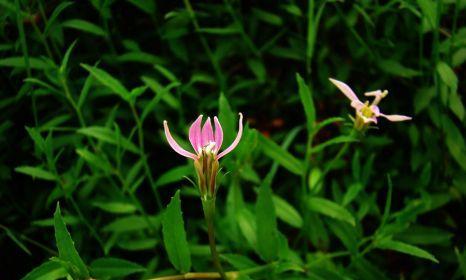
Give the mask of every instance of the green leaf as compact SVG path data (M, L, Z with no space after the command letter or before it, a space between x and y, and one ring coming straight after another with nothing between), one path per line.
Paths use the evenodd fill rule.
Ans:
M3 227L4 230L6 235L20 248L26 253L29 255L33 255L32 254L23 242L21 242L9 228Z
M350 142L354 142L359 141L355 138L350 136L342 135L333 138L329 140L315 146L311 148L312 153L316 153L321 151L327 147L332 145Z
M421 75L419 71L408 68L399 63L398 61L388 59L390 60L382 60L378 61L378 65L380 69L381 70L385 72L394 76L398 76L406 78L410 78L415 77Z
M464 278L466 278L466 250L462 250L464 251L461 253L458 248L455 247L455 252L459 265L460 271L461 271Z
M0 59L0 67L7 67L26 68L27 66L24 57L6 57L8 58L4 58ZM47 63L42 59L32 57L28 57L29 61L29 67L32 69L45 70L53 68L53 66Z
M136 273L145 271L145 268L138 264L122 259L108 257L106 258L100 258L95 260L91 263L90 268L92 276L96 278L117 277L124 277Z
M417 0L417 3L421 9L423 15L426 19L429 24L431 29L432 29L436 28L437 24L437 12L436 5L435 1L429 0Z
M418 247L398 241L393 240L389 239L385 239L375 242L375 244L376 248L392 250L397 251L406 254L429 260L433 262L438 263L438 261L433 255L426 251Z
M259 134L259 138L262 146L263 153L278 163L291 172L297 175L302 175L303 169L304 169L302 163L291 154L274 142L261 134Z
M183 179L186 175L191 173L193 168L191 165L184 165L186 166L181 166L175 167L160 175L154 184L157 187L165 185L172 183L177 182Z
M218 35L232 35L240 33L241 30L235 25L231 25L231 26L220 28L199 28L198 31L199 32L207 34Z
M417 114L423 110L424 109L428 107L432 100L435 96L435 88L433 87L429 87L431 88L427 88L421 89L419 90L414 97L414 103L415 113Z
M248 65L251 70L254 74L258 80L259 83L264 83L266 80L267 73L266 69L264 65L261 60L255 59L249 59L247 62Z
M43 263L31 271L25 276L20 280L51 280L62 279L69 275L68 274L68 273L65 269L60 263L53 261L48 261L44 263Z
M164 244L170 261L175 268L180 271L185 273L189 271L191 266L191 257L185 231L181 208L180 191L178 190L168 205L162 219L162 228Z
M240 208L236 216L236 219L239 226L241 232L246 239L248 243L251 247L256 248L257 246L257 237L256 233L257 231L256 220L254 214L250 212L247 208Z
M151 64L151 65L163 63L163 59L159 57L152 54L147 53L139 51L132 51L120 55L115 57L115 60L119 62L125 63L129 62L147 64Z
M438 228L434 227L430 227L418 225L411 225L408 229L401 233L396 235L396 239L410 244L417 245L434 245L436 244L440 246L442 245L449 246L451 238L455 235L445 230Z
M100 27L88 21L80 19L71 19L61 23L62 26L66 28L70 28L75 29L89 33L93 34L98 36L105 37L106 35L105 31Z
M96 67L91 66L86 64L82 64L80 65L84 68L97 80L112 91L112 92L117 94L121 96L124 100L128 101L130 97L130 94L128 90L115 78L105 71Z
M273 198L273 202L274 204L277 217L286 223L296 228L301 228L303 224L303 220L301 216L297 210L290 204L285 200L278 196L274 195Z
M223 254L222 253L221 258L225 260L232 265L235 269L240 270L244 270L250 268L252 268L258 266L254 261L247 257L242 255L232 254Z
M176 77L170 70L163 66L159 64L154 66L156 70L171 82L178 82L179 84L179 80Z
M227 99L223 93L221 93L219 99L219 118L222 124L224 135L223 143L232 143L234 139L235 123L234 121L236 116L231 107Z
M15 171L21 173L31 176L34 178L36 178L50 181L54 181L57 179L55 175L54 174L39 167L25 166L15 167Z
M347 210L341 206L329 200L322 198L316 197L312 197L308 199L307 207L308 205L309 210L340 220L348 223L355 226L355 220L351 213Z
M381 220L381 227L387 223L390 213L392 200L393 185L392 184L391 178L388 174L387 176L388 190L387 189L386 200L384 210Z
M316 114L315 107L313 102L311 90L310 89L300 75L297 72L296 77L298 85L298 90L301 101L305 112L307 125L308 133L311 133L315 125Z
M321 129L327 126L336 122L341 122L345 121L345 119L340 117L333 117L326 119L316 124L316 125L313 131L313 135L317 134Z
M343 199L342 205L345 206L352 202L357 196L362 189L363 189L363 185L362 184L358 182L359 183L354 183L351 185L350 186L344 196Z
M116 132L111 130L110 128L97 126L88 126L90 127L81 128L77 130L78 133L95 138L104 142L111 144L116 145L120 144L123 148L128 150L136 154L140 153L139 152L139 148L129 140L121 135L117 135Z
M72 2L62 2L56 7L50 16L47 21L43 32L43 36L46 37L48 36L48 33L53 24L61 13L68 7L74 3Z
M153 250L159 241L157 239L153 238L144 238L140 239L134 239L122 240L118 241L118 247L129 251L130 251Z
M389 278L377 267L371 262L368 261L362 257L359 256L357 257L352 258L351 263L351 268L352 268L356 270L358 274L358 279L367 280L371 280L375 279L382 280L389 280Z
M283 22L282 18L277 15L261 9L253 8L252 11L252 13L256 18L272 25L280 26L284 23Z
M92 205L97 207L105 211L110 213L121 214L133 213L137 210L136 206L130 203L126 202L111 201L107 202L101 202L95 201L91 203L93 204Z
M60 67L59 70L62 74L65 73L66 69L67 69L68 63L71 53L75 46L77 42L77 40L75 40L68 48L64 56Z
M357 253L358 243L358 237L357 231L355 227L353 227L347 223L336 220L330 219L329 218L326 222L331 231L335 234L349 251L354 254Z
M268 184L262 184L259 190L258 196L255 209L256 211L256 233L258 238L257 241L257 249L259 254L263 260L268 262L277 258L278 252L278 233L276 219L275 208L272 197L272 192Z
M105 172L110 173L112 172L112 167L108 161L107 160L100 157L84 148L79 148L81 149L76 149L76 153L88 163L92 166Z
M147 218L140 216L127 216L125 217L116 219L112 222L102 228L102 231L105 232L122 233L134 231L141 231L146 229L150 227L149 222L157 228L160 224L160 218L158 217L150 216Z
M156 9L155 2L151 0L127 0L127 1L140 9L150 15L154 14Z
M442 81L451 88L455 89L456 92L456 90L458 82L458 79L455 73L448 64L442 61L441 61L437 64L436 69Z
M59 203L57 203L57 207L54 216L54 224L56 244L59 252L59 258L64 261L70 262L77 270L72 272L68 271L71 274L77 273L80 277L85 279L89 278L89 272L85 264L79 255L75 248L74 243L70 235L62 218Z
M87 97L90 91L90 89L94 81L93 75L89 74L85 81L83 86L79 95L79 98L77 104L78 108L81 108L86 100Z
M456 92L451 92L449 96L449 102L448 100L449 106L449 107L454 114L462 121L464 119L465 113L465 109L464 104L463 104L459 94Z

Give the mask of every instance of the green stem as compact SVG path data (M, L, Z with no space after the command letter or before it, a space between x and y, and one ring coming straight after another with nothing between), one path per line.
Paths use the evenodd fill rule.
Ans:
M138 138L140 150L140 156L143 162L144 168L150 184L152 191L154 194L159 209L163 209L162 203L159 195L156 189L155 182L152 176L152 174L145 154L144 141L144 134L143 129L142 122L140 118L134 105L130 101L130 104L131 110L137 126Z
M218 62L214 56L209 46L207 41L200 31L200 26L198 22L194 12L191 4L189 0L183 0L184 3L192 21L194 26L195 30L199 35L200 40L210 60L216 74L218 80L220 84L221 92L225 92L226 89L225 80L224 76L223 76Z
M126 183L123 177L119 171L113 167L114 171L115 169L114 174L117 178L119 182L122 186L123 187L121 191L122 191L123 196L126 192L135 205L137 209L142 215L148 226L151 232L152 233L156 231L156 227L155 226L150 219L149 215L148 215L143 206L135 195L133 191L129 190L130 189L126 190ZM113 183L113 180L110 181Z
M224 0L225 6L226 4L227 9L234 21L237 27L239 28L240 34L243 39L245 43L250 49L255 56L260 57L261 57L261 54L249 36L247 35L243 25L241 21L236 15L229 1L230 0Z
M194 279L219 279L223 277L217 272L200 272L194 273L190 272L185 274L177 275L166 276L149 279L147 280L173 280ZM268 270L272 268L278 263L273 262L272 263L265 265L238 271L230 271L225 273L226 277L231 280L238 279L242 275L249 275L257 273Z
M221 265L221 264L218 252L216 248L215 235L214 221L215 211L215 198L207 199L202 198L202 202L203 208L208 230L209 245L212 257L213 262L222 279L228 279Z
M67 99L73 108L74 109L79 121L80 125L82 128L86 127L86 125L82 114L79 108L73 98L71 94L71 92L68 86L67 80L65 76L63 75L61 75L60 80Z
M330 172L336 162L342 158L346 153L349 147L351 142L345 142L336 155L326 166L321 175L319 179L316 183L315 185L316 185L320 184L327 174L329 172ZM353 128L349 134L349 137L354 137L356 133L356 130L354 129Z

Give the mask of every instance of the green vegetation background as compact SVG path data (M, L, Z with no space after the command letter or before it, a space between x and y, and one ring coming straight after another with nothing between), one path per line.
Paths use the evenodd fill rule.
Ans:
M199 114L219 116L226 132L226 144L230 143L236 131L236 112L243 112L249 124L239 148L222 161L223 173L217 204L217 237L227 270L239 270L264 265L278 259L279 266L250 277L256 279L460 279L466 276L465 229L466 160L465 119L463 103L466 53L466 0L320 1L180 1L125 0L46 1L0 0L0 263L2 279L17 279L58 254L54 231L65 232L59 210L52 219L59 200L61 212L82 261L70 260L78 269L76 275L90 267L91 275L122 277L134 273L132 279L177 273L167 258L161 232L161 213L179 188L193 271L212 271L200 203L196 191L183 176L194 178L191 163L170 150L162 133L162 120L167 119L183 145L188 126ZM350 144L348 151L335 162L331 161L343 144L337 140L314 150L306 160L306 119L298 90L296 72L302 76L315 105L317 123L331 117L344 117L347 124L337 119L314 136L314 146L347 133L348 115L353 113L345 97L327 80L330 76L346 82L360 95L368 90L387 89L391 92L381 105L384 112L414 116L411 122L397 123L380 122L377 130L369 130L360 142ZM265 202L256 203L259 185L271 187L277 224L256 221ZM267 258L261 248L267 236L258 236L263 226L278 227L279 250ZM48 272L71 273L60 251L61 262L49 262ZM124 268L122 273L98 270L104 266ZM301 163L309 163L310 174L301 174ZM333 168L321 182L319 176L331 163ZM302 197L303 185L308 196Z

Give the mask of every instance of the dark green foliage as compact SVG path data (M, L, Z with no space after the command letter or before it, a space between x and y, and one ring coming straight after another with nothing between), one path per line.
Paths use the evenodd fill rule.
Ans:
M147 279L185 272L215 272L209 250L207 232L198 192L188 180L196 180L192 163L172 151L164 138L162 123L167 120L176 140L187 149L191 148L186 131L198 115L218 116L224 131L223 147L229 146L236 134L239 111L246 117L243 138L235 151L221 159L215 221L217 246L225 271L239 271L239 279L458 279L466 278L465 224L466 166L466 122L464 101L466 50L466 1L460 0L323 1L210 1L102 0L52 1L0 0L0 235L2 279L88 279ZM413 116L410 122L392 123L380 118L376 128L360 134L351 131L354 108L327 78L334 78L348 83L364 103L364 92L386 88L390 93L380 104L381 112Z

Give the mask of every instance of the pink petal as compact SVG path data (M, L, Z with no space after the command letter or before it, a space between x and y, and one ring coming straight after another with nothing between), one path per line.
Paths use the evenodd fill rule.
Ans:
M169 144L172 148L176 152L183 156L194 159L194 160L197 158L196 155L185 150L175 141L170 132L167 123L167 121L164 121L164 127L165 135Z
M203 115L200 115L192 124L189 130L189 139L196 153L198 152L201 147L202 149L201 140L201 124Z
M390 121L394 122L410 120L412 119L411 117L402 115L387 115L380 113L380 116L384 117Z
M202 147L203 147L207 145L211 142L214 142L213 130L212 128L211 121L210 117L208 117L202 129L202 137L201 135L202 141L201 143Z
M380 115L380 110L378 106L374 105L373 104L370 108L376 117L379 117Z
M242 113L239 113L240 118L239 119L239 127L237 135L235 139L232 144L218 155L218 159L219 159L232 151L238 144L242 136L243 129L243 125L242 123L243 117Z
M383 95L383 92L380 90L374 90L376 91L372 91L364 93L365 96L371 96L378 97Z
M219 151L221 147L223 140L223 132L221 124L219 122L217 117L215 115L214 119L215 129L215 135L216 151Z
M351 100L351 105L352 107L357 109L357 105L358 106L362 105L362 103L358 98L351 88L346 84L340 81L330 78L328 79L336 86L337 86L344 95Z

